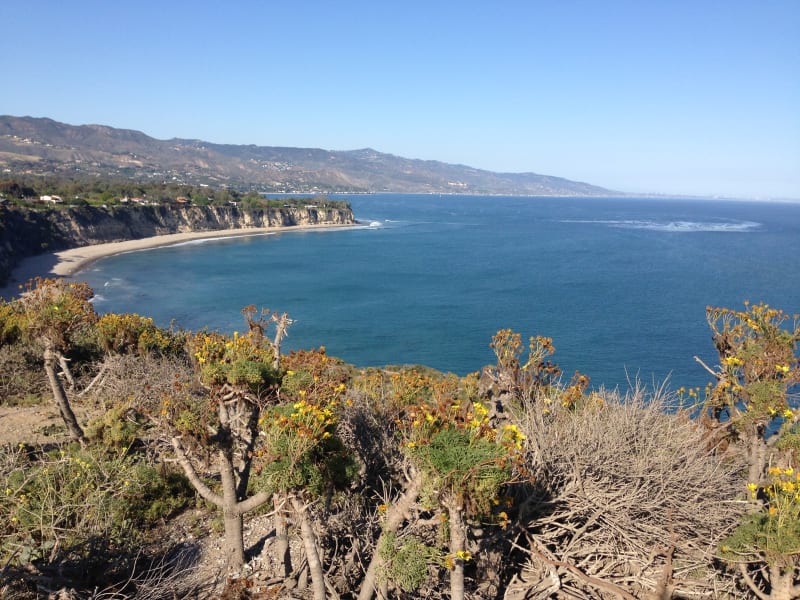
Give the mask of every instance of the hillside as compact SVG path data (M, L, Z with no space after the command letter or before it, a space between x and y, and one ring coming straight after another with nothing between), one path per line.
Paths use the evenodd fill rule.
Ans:
M499 173L440 162L404 158L368 149L347 151L247 145L224 145L185 139L157 140L141 132L98 125L73 126L44 118L0 116L0 172L109 178L156 182L167 181L196 185L225 186L276 193L283 192L317 193L322 192L370 192L580 196L609 195L610 191L593 185L535 173Z

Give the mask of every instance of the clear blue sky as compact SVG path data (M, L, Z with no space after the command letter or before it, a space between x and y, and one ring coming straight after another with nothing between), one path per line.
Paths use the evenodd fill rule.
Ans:
M97 123L138 130L157 138L196 138L221 143L295 146L345 150L367 147L411 158L433 159L498 171L533 171L635 192L800 198L800 0L654 1L647 0L457 1L352 2L218 1L1 0L0 5L0 114L44 116L72 124Z

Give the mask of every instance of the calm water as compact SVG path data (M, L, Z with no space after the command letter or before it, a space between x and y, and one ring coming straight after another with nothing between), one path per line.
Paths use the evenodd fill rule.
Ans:
M137 312L153 316L163 326L173 321L185 328L244 329L240 309L249 303L287 312L296 320L287 343L291 349L325 345L329 353L361 366L417 362L463 375L493 361L488 342L498 329L509 327L527 336L538 334L554 337L557 361L568 373L576 369L591 375L594 385L625 386L627 378L637 376L647 383L669 379L673 385L703 385L708 379L692 358L695 354L714 362L704 307L710 304L741 307L744 300L764 301L793 313L800 310L800 204L648 199L580 199L374 195L349 198L362 228L217 240L125 254L103 260L78 276L95 287L98 311Z

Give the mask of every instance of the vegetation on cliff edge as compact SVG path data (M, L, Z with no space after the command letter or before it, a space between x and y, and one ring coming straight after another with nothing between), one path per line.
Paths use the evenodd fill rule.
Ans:
M553 340L502 330L490 341L497 362L465 377L410 366L362 369L329 356L324 348L281 353L281 342L291 321L286 314L245 307L243 330L232 335L161 329L141 315L95 315L85 286L43 279L32 283L27 297L0 304L0 389L3 411L38 397L74 409L80 436L68 422L42 444L20 438L0 451L0 587L3 595L15 597L168 598L394 598L800 598L800 478L798 474L798 321L769 306L746 304L743 310L709 308L707 315L720 359L707 390L632 389L625 393L589 389L587 377L577 373L566 383L555 361ZM43 350L62 356L49 368Z

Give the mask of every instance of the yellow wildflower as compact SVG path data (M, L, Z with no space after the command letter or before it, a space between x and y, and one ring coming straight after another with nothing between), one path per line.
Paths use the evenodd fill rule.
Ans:
M470 552L468 551L463 550L459 550L456 554L458 558L465 562L467 562L471 560L472 556Z

